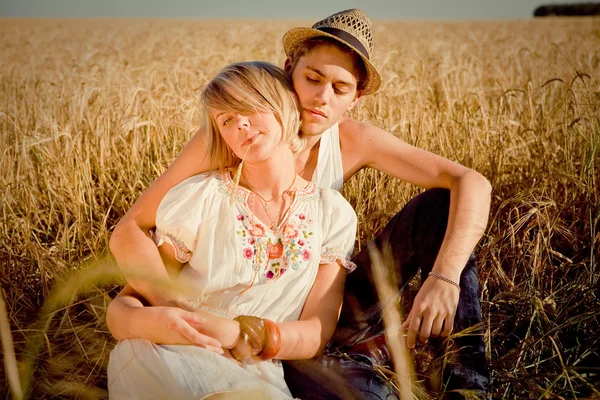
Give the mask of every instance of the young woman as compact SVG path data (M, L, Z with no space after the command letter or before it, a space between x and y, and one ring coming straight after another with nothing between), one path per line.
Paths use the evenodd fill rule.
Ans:
M202 92L202 101L207 117L207 138L218 170L197 175L185 180L167 192L157 209L156 227L151 233L164 262L174 274L182 300L196 308L195 316L204 318L196 324L219 341L228 352L229 358L202 347L186 345L159 345L147 339L122 339L111 353L108 372L110 398L195 399L230 391L248 390L262 398L283 399L291 397L283 376L281 363L272 359L299 359L315 357L321 353L334 331L342 301L346 268L354 267L349 260L356 231L356 216L352 208L337 191L316 186L296 174L292 156L305 145L298 135L299 115L295 96L284 71L267 63L253 62L228 65ZM152 316L161 308L130 304L132 320L153 324ZM120 322L109 315L108 324L118 338Z
M489 211L491 186L479 173L444 158L409 145L395 136L369 124L346 117L344 113L353 108L361 96L374 93L380 85L379 73L370 61L373 45L370 19L363 12L354 9L340 12L315 23L312 28L295 28L284 34L283 43L288 58L285 65L299 99L302 124L300 130L308 145L295 159L296 170L300 176L321 186L339 190L344 182L364 167L373 168L424 188L438 188L426 191L411 201L388 224L374 242L376 246L391 245L399 280L402 286L421 268L422 284L404 325L408 330L408 345L413 348L418 341L447 337L453 329L457 331L481 322L477 280L472 251L485 230ZM156 209L167 191L189 176L214 168L211 152L204 138L206 134L203 127L163 175L143 194L118 224L111 238L110 247L120 266L131 275L127 282L151 304L163 304L178 297L166 290L159 291L138 276L169 277L148 232L156 223ZM359 342L375 338L381 333L380 308L371 274L368 252L364 251L354 258L359 268L346 280L344 304L337 330L327 353L319 359L329 367L336 365L347 379L363 389L366 397L374 398L388 396L388 390L369 368L352 363L352 374L342 359L336 358L335 348L350 354L362 352ZM447 369L447 389L472 389L485 391L489 383L482 337L470 335L456 340L460 350L457 364ZM184 322L178 324L176 335L171 330L160 333L165 341L176 340L217 348L220 344L203 331L199 332ZM298 397L318 397L313 393L302 392L304 386L320 390L325 386L290 367L285 376ZM129 310L119 301L114 307L115 313L125 319ZM376 340L383 358L376 362L387 362L385 348Z

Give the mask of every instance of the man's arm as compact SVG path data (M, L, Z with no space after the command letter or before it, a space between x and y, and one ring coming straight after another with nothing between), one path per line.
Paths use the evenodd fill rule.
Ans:
M410 145L391 134L368 124L345 118L340 126L340 131L346 153L344 169L353 173L365 167L371 167L408 182L426 188L445 188L450 190L450 207L446 232L432 271L458 282L471 253L485 231L489 214L491 187L487 179L475 171L437 155ZM432 336L447 336L451 332L459 296L459 290L452 285L434 277L428 277L416 297L412 309L405 322L404 327L409 329L408 345L413 348L418 334L422 342Z
M205 155L204 132L202 128L194 136L171 166L146 190L119 222L115 228L110 238L109 247L131 287L151 304L158 305L178 296L166 289L154 285L155 282L169 280L169 275L162 261L158 250L150 236L148 231L154 227L157 209L162 199L169 190L187 178L210 169L210 159Z
M171 301L163 306L150 306L146 300L130 285L126 285L113 301L109 305L106 316L106 322L110 332L118 340L122 340L134 338L142 338L158 344L175 344L198 345L222 354L222 343L214 337L219 336L218 328L215 324L215 316L208 313L199 312L192 308L185 308L186 302ZM163 244L157 250L160 259L169 275L175 278L182 266L175 256L175 250L168 244ZM175 285L174 293L178 289Z

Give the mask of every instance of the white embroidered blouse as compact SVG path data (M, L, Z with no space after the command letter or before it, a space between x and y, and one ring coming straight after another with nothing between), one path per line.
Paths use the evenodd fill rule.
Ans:
M178 278L187 285L193 285L195 303L210 312L226 317L233 318L242 314L271 319L277 322L298 319L315 278L319 265L336 261L351 271L356 266L349 261L354 244L356 228L356 215L349 203L337 191L318 187L312 182L307 188L297 191L289 211L277 230L273 231L252 215L247 203L251 192L241 186L235 189L229 173L207 172L187 179L169 191L161 202L157 212L154 239L158 246L169 242L176 250L177 258L185 264Z

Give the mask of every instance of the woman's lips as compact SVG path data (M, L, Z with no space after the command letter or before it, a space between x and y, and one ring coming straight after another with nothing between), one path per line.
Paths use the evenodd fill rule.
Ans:
M252 144L256 139L259 135L257 134L250 137L245 141L244 140L243 146L248 146Z

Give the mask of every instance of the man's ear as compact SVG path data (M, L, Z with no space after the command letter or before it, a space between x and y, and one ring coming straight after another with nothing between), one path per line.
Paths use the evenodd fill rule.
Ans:
M285 62L284 65L284 69L287 73L291 75L293 64L292 58L288 57Z
M357 90L356 95L354 99L350 104L347 109L347 111L349 111L353 109L353 108L356 104L362 95L362 90Z

